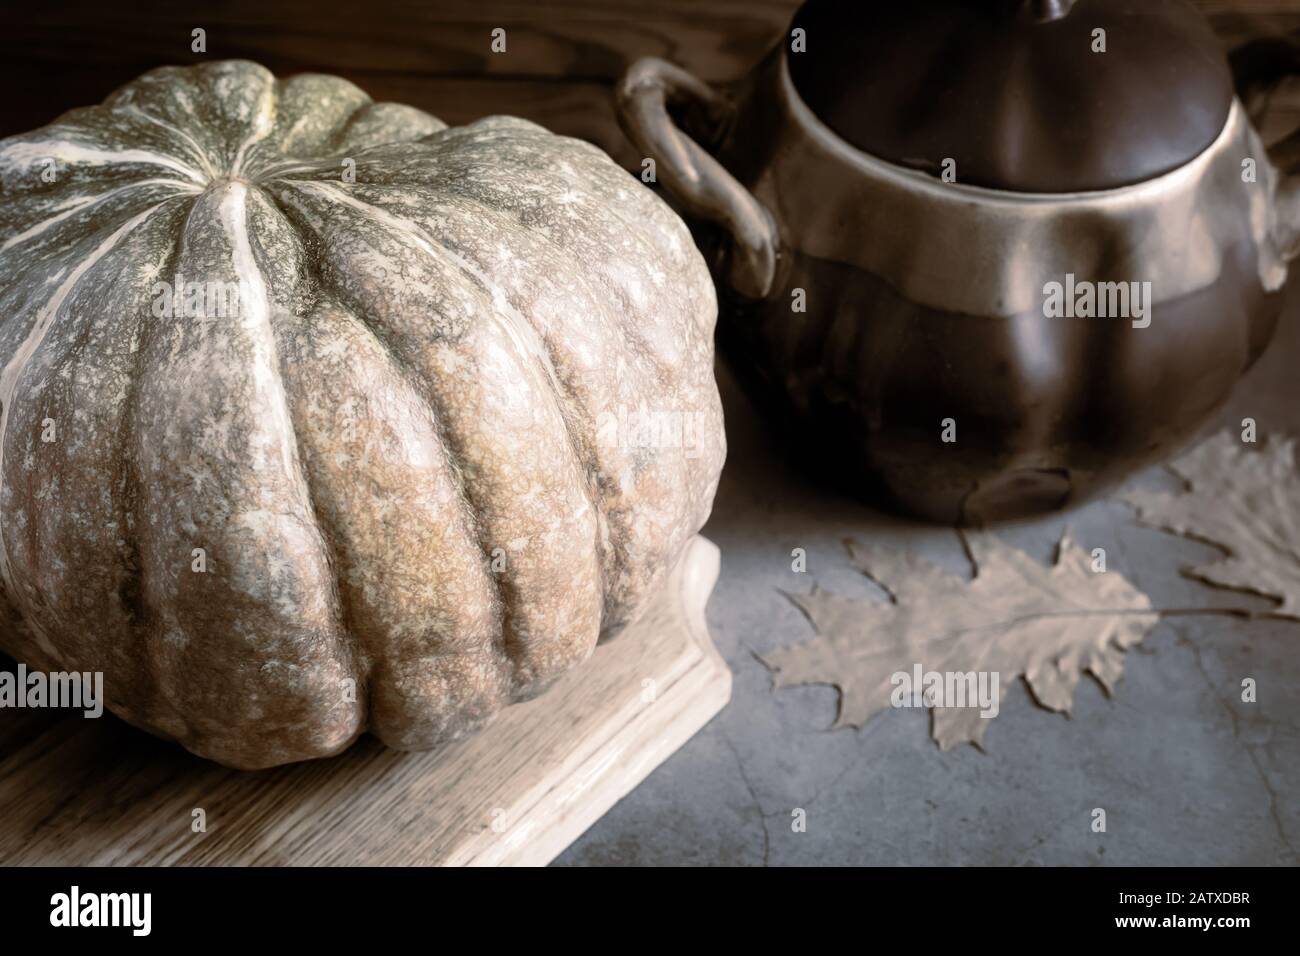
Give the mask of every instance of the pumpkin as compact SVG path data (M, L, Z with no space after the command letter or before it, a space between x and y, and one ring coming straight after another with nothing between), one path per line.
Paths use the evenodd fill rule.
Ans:
M517 118L494 116L454 129L416 108L374 101L342 78L306 74L280 81L256 63L233 61L149 71L95 107L73 110L43 129L0 141L0 647L22 661L49 671L102 672L108 707L126 720L227 765L250 769L336 753L367 729L396 749L431 749L475 730L507 704L536 695L634 617L708 515L725 451L713 362L714 289L682 221L597 148Z

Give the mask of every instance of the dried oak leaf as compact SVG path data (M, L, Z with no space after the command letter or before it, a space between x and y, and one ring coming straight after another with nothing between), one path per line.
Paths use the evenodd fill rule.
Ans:
M967 540L977 575L969 582L920 558L886 548L847 542L853 564L891 596L888 603L852 599L818 589L806 595L789 594L819 632L812 640L764 655L761 660L773 671L775 688L812 683L834 685L840 692L840 709L834 727L859 726L890 704L892 675L920 664L925 672L997 672L1001 690L1023 676L1039 704L1053 711L1068 713L1080 675L1088 671L1109 694L1122 673L1125 651L1143 638L1159 619L1146 596L1115 571L1093 572L1090 557L1065 533L1058 544L1055 563L1049 568L988 533L971 534ZM977 707L934 707L932 735L944 751L966 741L980 746L989 721Z
M1139 522L1217 547L1229 556L1183 571L1184 575L1214 586L1259 594L1279 602L1276 615L1300 619L1300 479L1295 466L1294 439L1274 439L1258 450L1249 450L1229 432L1220 432L1168 466L1190 486L1190 490L1177 494L1131 491L1120 498L1137 507Z

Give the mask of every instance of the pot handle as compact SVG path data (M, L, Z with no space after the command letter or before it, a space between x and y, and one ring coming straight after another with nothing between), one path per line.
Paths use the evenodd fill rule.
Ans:
M1238 94L1252 120L1258 127L1267 111L1270 96L1279 84L1289 77L1300 77L1300 39L1279 36L1262 38L1248 42L1231 53L1230 59ZM1269 148L1269 159L1284 175L1277 189L1277 214L1281 228L1282 252L1288 261L1300 257L1300 128Z
M626 72L616 87L616 109L621 127L638 150L655 161L659 178L690 214L721 226L731 238L730 261L726 271L732 288L747 299L764 299L773 289L779 244L778 231L771 213L713 157L675 124L668 111L670 105L692 111L706 124L711 138L717 138L733 116L734 106L693 75L671 63L653 56L637 60Z

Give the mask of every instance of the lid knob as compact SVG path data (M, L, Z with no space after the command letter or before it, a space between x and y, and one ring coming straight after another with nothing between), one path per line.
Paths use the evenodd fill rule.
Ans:
M1041 23L1062 19L1070 13L1077 0L1021 0L1019 12L1021 18Z

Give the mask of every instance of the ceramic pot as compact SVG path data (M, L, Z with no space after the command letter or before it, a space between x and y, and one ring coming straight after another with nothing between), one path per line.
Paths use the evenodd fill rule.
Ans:
M797 12L790 30L732 95L724 96L669 62L645 58L632 66L618 87L619 119L630 138L655 164L656 178L694 220L723 297L720 344L755 395L794 440L793 448L871 498L882 492L909 512L947 522L986 522L1067 507L1178 450L1208 422L1273 335L1290 261L1300 249L1300 136L1267 150L1252 123L1251 107L1300 64L1296 45L1261 40L1226 59L1201 15L1181 0L1067 0L973 3L950 0L858 7L814 0Z

